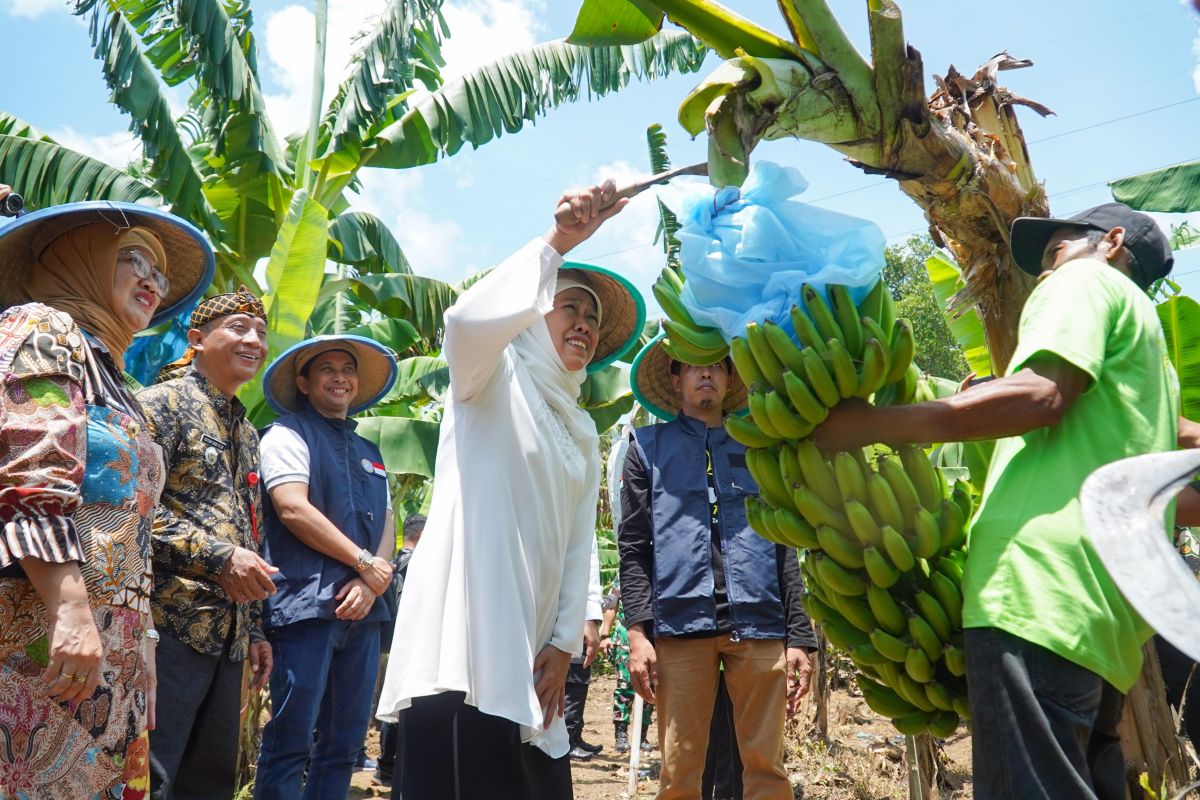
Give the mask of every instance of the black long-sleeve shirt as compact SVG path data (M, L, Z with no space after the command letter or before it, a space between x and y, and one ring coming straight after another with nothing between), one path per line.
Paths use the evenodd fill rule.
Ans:
M626 626L654 621L653 598L654 551L650 496L650 477L636 446L632 442L627 451L621 488L621 514L617 539L622 597ZM809 619L800 602L803 586L797 555L788 547L776 545L779 586L786 619L786 647L816 648L816 641ZM724 586L724 559L719 547L713 547L710 551L713 555L714 585Z

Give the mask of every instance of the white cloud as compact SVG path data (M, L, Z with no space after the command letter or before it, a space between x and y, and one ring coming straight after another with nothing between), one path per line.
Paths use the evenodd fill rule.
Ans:
M70 4L65 0L3 0L0 5L7 9L9 15L21 18L34 19L44 14L66 10Z
M117 168L123 168L132 161L141 157L141 143L134 135L127 131L120 131L111 133L95 135L81 133L69 126L46 132L64 147L86 154Z
M1199 31L1193 41L1193 53L1196 58L1198 63L1193 72L1193 80L1195 91L1200 95L1200 33Z
M537 42L544 29L540 17L546 6L541 0L457 0L446 4L442 9L452 36L442 45L446 66L441 72L448 81L509 53L528 48Z

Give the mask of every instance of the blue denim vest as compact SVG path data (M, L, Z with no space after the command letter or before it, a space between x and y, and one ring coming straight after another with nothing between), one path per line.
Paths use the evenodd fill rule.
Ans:
M310 471L308 489L308 501L358 546L377 553L384 527L388 492L386 477L377 474L373 465L383 463L379 448L354 432L354 420L328 419L308 407L301 411L278 419L275 423L298 433L308 446ZM269 493L264 493L265 543L263 557L281 571L274 577L278 592L264 601L264 628L273 628L308 619L335 619L336 594L356 573L353 568L306 546L283 525L270 502ZM381 596L363 621L388 621L391 616Z
M636 429L633 437L649 479L654 553L654 628L656 635L666 636L716 631L716 610L710 551L711 533L708 494L706 447L712 450L714 477L718 492L720 532L724 556L732 635L735 639L785 639L785 613L782 601L776 545L757 535L747 523L744 500L759 491L745 464L745 447L728 436L723 427L709 429L704 423L681 414L675 421Z

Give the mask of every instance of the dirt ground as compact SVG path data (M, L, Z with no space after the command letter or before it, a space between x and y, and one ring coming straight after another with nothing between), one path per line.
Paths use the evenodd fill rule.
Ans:
M907 775L903 757L905 740L888 723L869 710L861 698L841 689L832 693L827 739L823 742L794 723L787 742L787 766L796 798L807 800L908 800ZM588 761L572 764L576 800L607 800L626 797L629 757L616 758L612 751L611 698L616 679L612 675L594 677L585 711L585 740L606 747L602 753ZM970 739L964 727L955 736L945 742L941 750L942 768L948 784L939 794L940 800L969 800L972 796L970 788ZM637 798L654 798L660 758L657 750L643 754ZM371 772L356 772L349 798L391 797L391 789L373 783ZM372 731L367 750L374 757L378 751L378 734ZM801 719L811 719L812 708L809 704L801 711ZM656 741L656 726L650 726L651 741Z

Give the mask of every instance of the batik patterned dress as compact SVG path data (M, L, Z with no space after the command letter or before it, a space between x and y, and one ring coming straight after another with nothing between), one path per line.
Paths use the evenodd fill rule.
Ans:
M162 476L161 455L145 430L140 408L101 343L85 335L69 316L37 303L7 309L0 320L0 798L24 799L141 798L148 788L148 749L145 728L147 678L142 651L150 588L150 526ZM40 677L48 660L47 611L18 562L29 555L50 562L79 561L103 649L100 684L89 698L77 703L58 703L47 697Z

